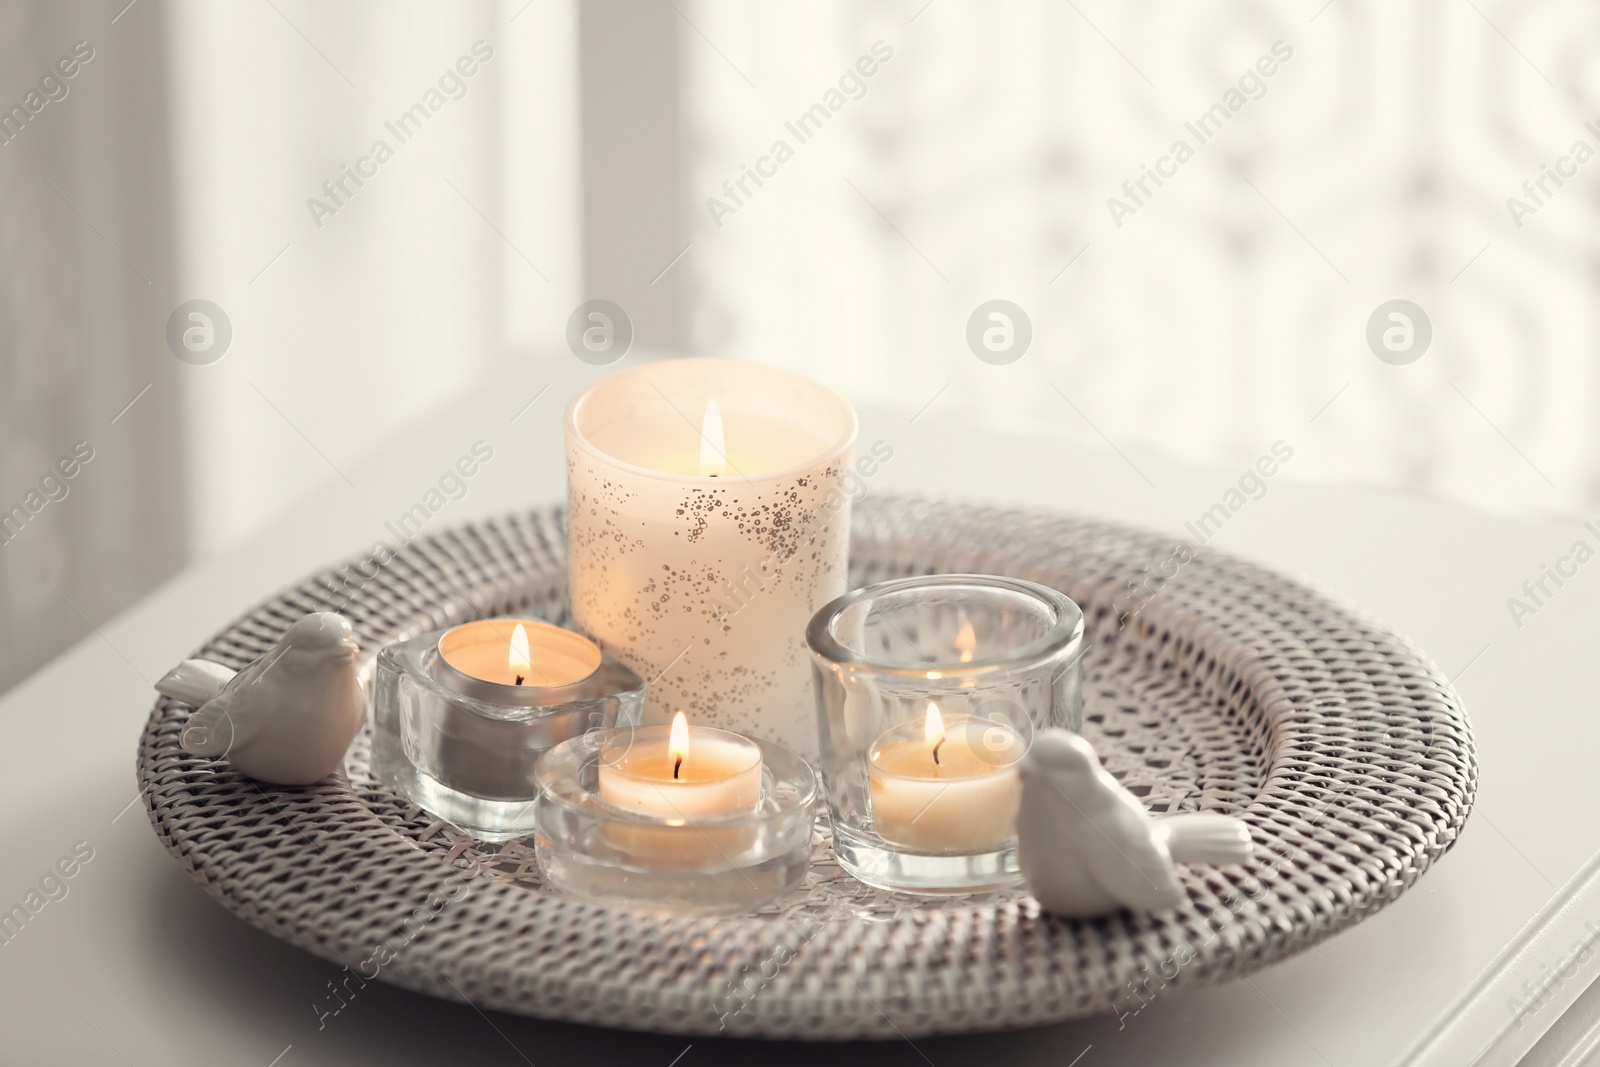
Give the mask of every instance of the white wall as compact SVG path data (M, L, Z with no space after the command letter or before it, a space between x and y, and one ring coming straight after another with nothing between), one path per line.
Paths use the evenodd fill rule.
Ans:
M489 373L503 360L506 346L559 344L566 315L578 300L576 119L574 14L571 2L521 4L225 3L179 0L173 9L173 99L178 149L179 258L182 294L219 303L233 321L233 347L214 365L186 368L187 480L194 504L192 538L200 554L243 537L313 487L337 479L378 442ZM385 126L427 95L462 56L479 63L458 100L451 82L438 111L404 143ZM318 226L307 199L333 204L321 186L370 153L381 139L394 157L362 166L377 171ZM486 62L472 53L479 40L494 53Z
M0 4L0 112L26 107L0 145L0 517L11 521L0 525L0 691L174 571L186 557L187 501L181 484L180 368L161 340L174 278L164 64L165 12L158 4L118 21L99 4ZM70 57L71 77L60 78L57 64Z
M1014 431L1061 435L1100 448L1243 466L1281 437L1297 449L1287 477L1401 484L1508 511L1578 511L1600 503L1600 395L1596 231L1600 218L1600 161L1591 163L1518 228L1505 202L1579 138L1600 150L1585 121L1600 117L1600 42L1593 5L1353 1L1172 3L1029 0L783 4L700 0L688 10L689 110L699 157L691 178L698 345L705 351L805 367L861 398L914 411L932 398ZM1021 305L1033 320L1033 348L1010 367L980 363L962 338L967 317L980 302L999 296ZM1398 296L1421 304L1435 328L1431 350L1409 367L1380 363L1363 338L1376 306ZM782 125L816 102L880 38L895 55L804 145ZM1204 146L1184 129L1280 39L1294 53ZM705 202L784 137L796 156L718 227ZM1197 153L1118 227L1106 202L1183 137Z
M528 351L560 350L566 317L581 298L576 12L573 0L316 4L305 0L143 0L132 5L44 1L0 5L0 105L17 104L78 40L94 55L11 143L0 144L0 513L28 500L42 477L84 440L95 458L15 536L0 537L0 690L10 685L189 561L245 538L314 489L331 483L359 496L346 474L382 442ZM179 360L167 344L168 319L181 304L200 298L220 306L233 328L229 348L205 366ZM394 153L319 226L306 203L382 140ZM405 143L384 126L417 102L440 104ZM431 102L425 95L464 56L478 68Z

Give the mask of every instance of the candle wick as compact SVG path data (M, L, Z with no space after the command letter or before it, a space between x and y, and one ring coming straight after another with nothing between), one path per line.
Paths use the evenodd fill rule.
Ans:
M932 749L932 757L936 766L941 766L939 756L939 750L944 743L945 739L941 737L934 745Z
M683 756L679 756L675 759L673 776L675 781L679 779L679 774L683 761Z
M519 674L515 676L515 685L521 686L524 682L524 676Z

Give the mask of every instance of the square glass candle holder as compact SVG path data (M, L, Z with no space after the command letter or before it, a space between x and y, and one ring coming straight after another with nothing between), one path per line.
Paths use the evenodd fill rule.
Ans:
M971 893L1008 887L1021 882L1015 854L1015 819L1021 791L1017 765L1037 729L1081 727L1082 613L1069 597L1036 583L996 576L955 574L896 579L851 592L818 611L806 631L814 668L822 772L838 862L855 878L880 888L924 894Z
M661 769L669 727L594 731L556 746L540 760L537 771L541 794L537 808L535 856L547 884L573 896L720 914L750 912L801 884L809 868L819 795L815 772L804 759L776 743L706 728L695 728L691 761L703 760L712 746L719 748L722 772L716 779L672 782L670 764Z
M533 772L540 756L560 743L593 729L636 723L642 714L646 685L632 670L605 656L584 636L544 622L521 620L525 632L532 634L531 666L523 684L495 677L492 666L506 664L507 635L520 620L486 620L424 634L388 645L379 652L374 675L372 773L383 785L484 841L506 841L532 833L538 794Z

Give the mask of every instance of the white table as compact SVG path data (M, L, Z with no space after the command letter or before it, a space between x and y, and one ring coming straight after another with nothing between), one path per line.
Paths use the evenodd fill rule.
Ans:
M314 1008L337 969L239 922L192 885L158 844L135 797L134 748L154 696L148 683L250 605L317 568L369 546L478 438L492 443L496 456L432 522L433 528L564 497L559 415L567 396L598 373L567 357L509 361L503 377L363 460L340 462L358 489L337 478L250 543L189 568L0 699L7 743L0 757L0 912L20 902L57 860L85 840L94 856L0 952L0 1062L243 1065L611 1062L668 1067L691 1041L491 1015L373 983L319 1032ZM1576 539L1578 523L1514 521L1392 491L1295 485L1280 477L1222 529L1215 545L1301 575L1381 616L1412 637L1457 681L1475 725L1483 781L1476 808L1457 847L1396 905L1347 933L1246 980L1154 1004L1135 1017L1099 1019L1022 1033L843 1047L823 1054L872 1064L981 1063L1113 1065L1395 1064L1551 894L1600 847L1600 797L1590 784L1600 725L1592 711L1600 660L1594 653L1600 572L1582 573L1518 630L1505 602ZM863 441L885 438L896 450L870 491L922 489L981 500L1074 510L1176 533L1217 499L1241 472L1196 469L1134 455L1142 476L1122 456L982 431L949 410L948 397L909 423L904 414L863 413ZM815 1063L817 1048L777 1044L760 1049L697 1039L679 1065ZM1528 1021L1535 1030L1555 1022L1559 1005ZM550 389L512 423L511 419L547 381Z

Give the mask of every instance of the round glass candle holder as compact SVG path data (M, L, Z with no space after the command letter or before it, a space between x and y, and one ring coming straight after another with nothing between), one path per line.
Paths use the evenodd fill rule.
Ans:
M822 773L838 862L854 877L878 888L924 894L970 893L1006 888L1022 881L1015 856L1015 818L1021 787L1016 766L1037 730L1052 727L1080 730L1083 617L1076 603L1057 591L1031 582L998 576L955 574L903 578L852 591L818 611L806 631L813 665Z
M492 641L493 652L475 648L485 624L475 623L434 631L388 645L378 653L374 672L372 772L381 783L433 814L486 841L505 841L532 833L538 792L533 773L538 760L547 750L588 730L638 723L643 710L646 684L629 668L603 655L582 635L534 620L490 620L496 633L523 624L537 653L521 686L467 672L462 666L492 674L505 668L506 640ZM536 684L544 676L558 684Z
M666 727L594 731L556 746L540 759L536 773L541 792L536 811L535 856L547 884L573 896L728 915L752 911L801 884L809 868L813 829L819 802L816 774L804 759L776 743L695 727L691 759L704 755L707 738L730 739L725 775L713 781L686 781L681 795L663 798L664 789L650 789L651 777L632 777L627 770L628 752L661 743ZM619 791L615 778L619 774L630 781ZM637 801L641 790L647 798L642 808ZM740 763L740 745L749 747Z

